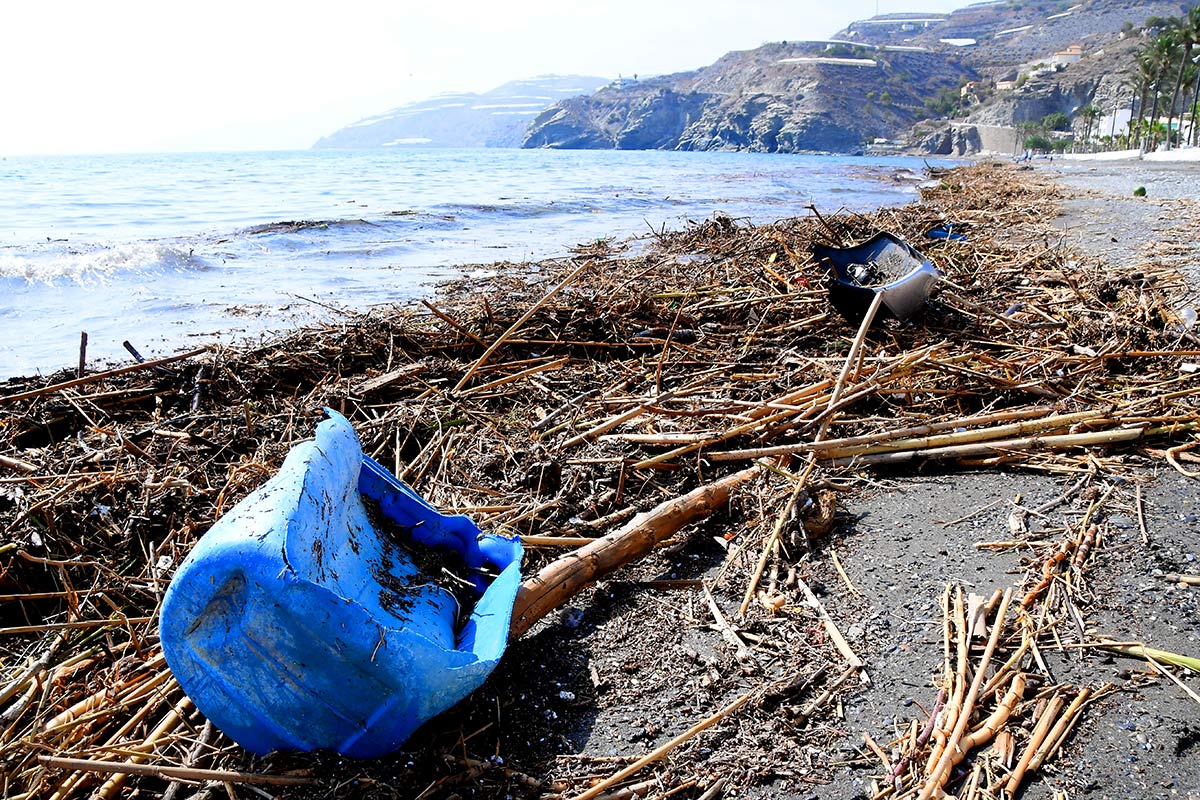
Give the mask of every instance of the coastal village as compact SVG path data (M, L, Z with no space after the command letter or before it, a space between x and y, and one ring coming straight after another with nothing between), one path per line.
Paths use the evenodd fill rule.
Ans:
M857 22L827 40L774 42L685 76L625 77L520 116L525 146L696 149L830 150L973 157L922 173L863 163L867 179L915 186L914 202L867 211L812 207L765 225L721 215L631 239L579 242L561 257L477 266L417 303L331 310L328 320L247 344L220 344L99 368L87 361L83 336L78 368L0 381L0 790L7 800L284 798L801 799L1200 798L1200 341L1197 331L1200 201L1196 114L1199 5L1179 17L1176 3L998 1L947 14L893 14ZM380 114L346 129L357 141L433 143L412 121L428 112L517 110L525 101L490 97ZM473 119L470 135L511 142L511 133ZM781 107L800 80L821 98ZM735 83L763 91L734 99L714 88Z

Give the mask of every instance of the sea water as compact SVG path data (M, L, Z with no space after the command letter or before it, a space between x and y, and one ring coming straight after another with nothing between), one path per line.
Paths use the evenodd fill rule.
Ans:
M602 151L382 149L378 150L29 157L0 158L0 378L51 371L77 363L80 333L87 331L89 367L132 361L121 345L127 340L149 358L213 342L233 342L351 311L429 296L435 283L498 262L515 262L567 255L575 245L673 230L721 213L757 224L819 211L864 210L915 200L920 159L644 151Z

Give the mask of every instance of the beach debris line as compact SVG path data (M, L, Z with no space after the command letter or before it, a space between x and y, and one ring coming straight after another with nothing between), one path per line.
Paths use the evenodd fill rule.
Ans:
M814 577L832 544L804 520L831 517L836 496L923 467L1032 471L1108 484L1146 464L1193 470L1200 374L1182 369L1200 357L1178 310L1187 285L1179 274L1153 261L1133 273L1075 255L1050 237L1057 194L1033 173L983 165L938 174L919 205L756 226L714 219L648 238L633 252L608 241L584 247L567 259L512 265L450 285L428 306L380 309L243 348L217 347L86 375L10 380L0 387L0 768L10 798L87 798L105 786L114 762L131 764L122 786L145 796L183 792L180 773L143 771L155 765L254 776L302 774L317 786L270 789L286 799L352 785L410 794L447 792L464 782L495 795L582 794L751 693L752 698L605 791L653 782L659 792L742 792L766 782L795 793L835 777L846 726L826 724L841 702L866 684L873 649L848 626L841 577L822 587ZM213 522L270 479L328 406L351 421L365 453L446 513L464 513L490 534L529 534L527 577L694 492L750 470L717 510L655 540L650 554L612 573L514 640L486 686L428 723L407 753L351 763L318 755L255 757L207 724L166 669L157 613L172 575ZM923 253L946 276L918 319L857 330L829 307L826 270L808 255L813 244L868 240L883 229L911 242L948 219L969 226L969 241L929 240ZM1024 629L1105 551L1105 521L1098 516L1043 545L1018 531L999 534L1035 557L1001 620L994 605L981 618L964 595L965 657L951 588L951 650L948 698L966 699L990 637L969 626L976 618L1001 628L990 662L997 669L1020 651ZM993 740L1011 743L1015 767L1054 692L1067 710L1094 680L1053 683L1023 655L997 684L978 687L961 740L998 712ZM630 721L608 755L571 750L578 725L618 708ZM908 747L903 786L922 791L928 750ZM528 675L536 671L562 683L557 692L530 691ZM1099 650L1085 628L1073 638L1086 664ZM872 740L896 768L892 734L875 731ZM1046 614L1072 630L1074 602ZM1019 671L1027 686L1005 704ZM1045 642L1029 637L1034 665ZM843 554L858 533L837 540ZM851 645L840 651L830 628Z

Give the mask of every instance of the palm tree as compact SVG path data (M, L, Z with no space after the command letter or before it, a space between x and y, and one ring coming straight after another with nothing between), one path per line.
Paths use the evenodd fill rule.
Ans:
M1187 98L1200 84L1200 56L1194 56L1191 60L1184 65L1184 75L1181 85L1183 102L1178 112L1178 128L1181 144L1187 144L1192 137L1195 126L1195 98L1191 105L1187 105ZM1182 136L1184 121L1187 116L1191 118L1191 127L1186 138Z
M1187 69L1190 65L1191 56L1193 48L1200 40L1200 4L1191 7L1185 15L1178 19L1174 30L1182 51L1178 61L1178 71L1171 103L1168 109L1167 128L1170 132L1172 115L1177 104ZM1181 129L1183 113L1181 109L1180 114ZM1168 148L1170 145L1170 136L1168 136Z
M1084 120L1085 126L1083 139L1085 143L1089 143L1092 138L1093 128L1096 122L1102 115L1102 110L1095 105L1089 104L1078 109L1077 116Z
M1129 89L1130 99L1130 114L1126 130L1124 148L1128 149L1133 147L1132 135L1134 128L1135 114L1138 110L1139 93L1144 85L1137 71L1133 70L1125 73L1120 80L1120 89ZM1116 128L1118 108L1114 106L1109 136L1115 140L1119 136Z
M1200 144L1200 128L1197 111L1197 107L1200 102L1200 74L1197 74L1194 80L1193 99L1190 109L1191 119L1191 143L1194 147Z
M1131 110L1131 119L1129 125L1131 137L1136 137L1136 145L1140 146L1142 142L1143 120L1146 114L1148 96L1158 70L1150 45L1148 44L1136 52L1135 71L1130 78L1139 88L1135 98L1137 99L1136 114ZM1130 147L1135 146L1135 142L1131 140Z
M1149 127L1151 135L1150 146L1154 145L1161 95L1170 70L1178 61L1178 54L1181 47L1177 28L1172 27L1165 30L1161 33L1150 43L1149 50L1156 69L1154 88L1154 98L1149 123Z

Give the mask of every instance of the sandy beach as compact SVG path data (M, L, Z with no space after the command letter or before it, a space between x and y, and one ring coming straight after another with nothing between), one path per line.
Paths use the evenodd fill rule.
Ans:
M927 578L930 552L938 552L937 577L987 590L1021 568L1022 554L987 552L973 545L1007 530L1012 510L1020 501L1033 507L1054 500L1062 491L1062 481L1029 473L957 473L909 478L855 499L849 507L857 528L842 557L853 582L873 601L846 613L867 620L865 636L871 640L873 686L846 706L850 729L875 730L911 702L931 666L927 654L905 644L937 637L929 622L937 617ZM1110 659L1105 668L1120 691L1103 699L1066 749L1063 759L1024 792L1027 798L1083 797L1200 799L1200 727L1195 723L1197 704L1178 685L1146 675L1125 659ZM1139 162L1063 162L1041 162L1034 169L1053 178L1061 188L1061 214L1051 225L1062 232L1061 244L1085 258L1117 264L1132 273L1154 265L1167 265L1189 276L1191 293L1179 303L1193 302L1200 285L1200 165ZM1200 482L1165 466L1142 472L1145 534L1140 529L1138 510L1131 505L1113 517L1112 557L1105 562L1104 577L1093 585L1088 621L1113 638L1145 642L1182 653L1200 654L1200 590L1166 580L1171 573L1200 573ZM1062 677L1096 669L1070 651L1051 655L1055 674ZM862 793L866 783L847 774L845 781L813 796L850 799ZM945 524L978 509L985 509L956 525ZM1138 186L1146 187L1146 197L1132 195Z
M0 589L19 600L7 607L5 652L31 665L8 685L0 752L11 797L86 797L128 752L151 767L126 786L151 798L186 791L152 765L200 768L195 797L224 797L228 770L316 783L302 788L270 787L276 797L591 797L619 785L622 767L636 768L619 797L887 798L892 774L913 791L940 759L918 733L940 702L963 704L983 746L943 779L957 793L971 782L1020 783L1019 797L1200 798L1200 734L1193 697L1149 662L1098 648L1100 641L1135 642L1193 657L1200 653L1200 589L1179 578L1200 575L1200 483L1190 475L1196 415L1189 375L1200 345L1180 324L1194 277L1196 183L1193 168L1056 164L1030 168L1001 165L939 173L920 206L750 227L722 218L643 242L635 255L603 240L560 260L514 265L450 285L427 306L387 308L243 350L221 349L115 375L13 379L0 391L0 506L11 520L0 553ZM534 592L534 573L602 535L622 532L723 476L744 475L726 508L666 536L661 547L563 602L510 647L485 686L429 723L396 755L361 762L324 753L253 756L210 728L173 683L158 649L155 610L169 575L212 521L274 471L289 447L309 434L322 406L345 412L369 451L441 509L471 514L484 529L530 536L523 574ZM919 318L866 331L829 312L823 269L806 254L817 239L860 240L881 229L903 233L952 277ZM1054 724L1063 745L1025 775L1017 763ZM966 222L967 242L931 241L925 232L943 222ZM973 675L996 648L984 675L1002 676L1015 700ZM779 441L796 451L763 457L760 446ZM93 709L81 722L64 710ZM140 686L163 686L146 701Z
M1200 162L1071 162L1060 160L1038 168L1052 174L1067 191L1062 204L1063 215L1055 224L1064 231L1066 241L1091 256L1136 269L1139 264L1151 259L1169 265L1189 275L1195 288L1200 285ZM1145 197L1134 196L1134 190L1145 187Z

